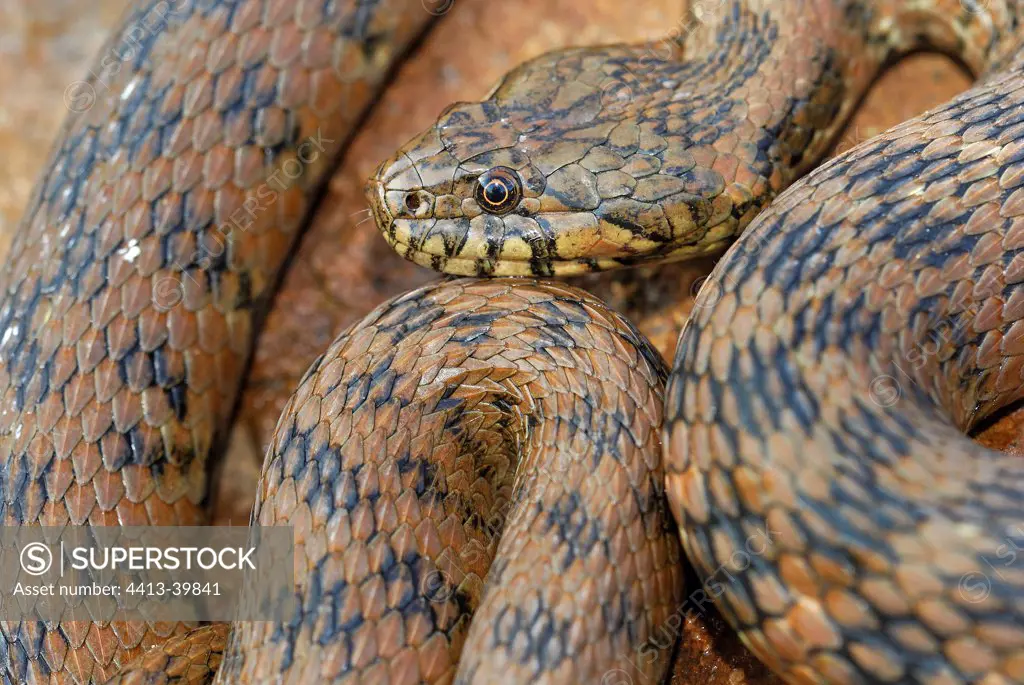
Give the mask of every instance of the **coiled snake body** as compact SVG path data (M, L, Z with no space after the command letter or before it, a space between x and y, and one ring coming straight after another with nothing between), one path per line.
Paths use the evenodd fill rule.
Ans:
M649 648L651 635L680 604L681 556L662 495L667 492L687 556L714 588L718 606L759 657L790 683L1024 683L1024 573L1006 554L1020 542L1024 466L974 444L961 433L1021 395L1021 237L1024 226L1024 122L1020 6L998 2L749 2L701 6L700 23L683 41L554 52L518 68L482 103L458 105L381 167L367 191L384 236L409 259L455 274L547 276L713 253L740 237L703 288L668 378L661 445L663 364L628 323L577 289L534 280L459 280L393 299L341 336L308 372L283 414L264 465L254 524L296 527L299 610L287 623L236 625L218 678L223 682L589 682L660 677L670 653ZM2 275L0 370L4 523L11 525L199 521L208 458L223 435L261 307L325 168L390 61L425 23L423 12L397 2L321 4L243 1L180 5L118 75L118 89L68 124ZM24 623L3 629L7 680L201 680L218 664L225 627ZM804 178L881 64L920 46L948 51L984 77L972 91L837 158ZM223 229L287 168L301 170L244 229ZM308 164L310 138L332 141ZM168 633L178 633L125 668L129 660ZM126 34L151 5L129 16Z

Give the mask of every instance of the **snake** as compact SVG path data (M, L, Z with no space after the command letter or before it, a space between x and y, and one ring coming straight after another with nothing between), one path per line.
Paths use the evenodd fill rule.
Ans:
M367 189L382 235L400 254L417 263L452 275L547 277L715 254L735 241L698 293L695 312L681 334L667 387L663 447L667 493L685 551L722 613L756 655L787 683L1024 683L1024 570L1019 563L1024 463L975 443L963 434L1022 396L1024 264L1024 93L1020 6L1015 3L827 2L701 2L702 22L655 45L571 49L542 56L513 70L483 102L454 104L428 129L383 163ZM811 172L879 68L902 54L922 48L952 53L980 77L977 85L952 101L854 148Z
M458 277L394 298L345 331L308 370L283 412L267 451L251 523L294 527L297 604L288 620L208 625L37 620L3 623L0 657L6 682L568 683L658 682L672 655L656 638L683 605L685 563L756 656L790 683L1024 683L1024 579L1017 558L1024 470L1017 458L984 449L964 434L1022 396L1021 249L1024 223L1024 92L1020 5L999 0L715 0L700 3L663 42L558 50L519 66L481 102L456 104L382 165L366 187L370 207L386 241L411 261ZM267 0L153 0L133 6L79 91L0 274L0 471L3 525L178 525L204 522L210 469L222 449L254 340L280 274L334 162L394 65L432 20L418 3L384 0L314 3ZM702 288L670 369L628 321L582 290L547 278L717 254L729 248ZM893 59L919 48L950 53L979 77L976 87L814 169L873 78Z
M289 251L306 224L330 170L400 58L436 17L412 0L378 0L315 4L254 0L142 0L131 5L83 78L64 93L69 113L37 181L0 275L0 517L3 526L200 525L207 519L209 472L223 451L255 335ZM103 683L117 676L135 683L151 674L199 683L221 664L226 628L159 621L26 621L2 623L0 670L6 683Z

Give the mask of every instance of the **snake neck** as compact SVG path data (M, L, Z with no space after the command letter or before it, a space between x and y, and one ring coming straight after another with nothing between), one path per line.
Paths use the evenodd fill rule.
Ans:
M769 181L767 191L773 196L820 162L868 88L887 65L914 51L940 52L953 57L977 77L1003 67L1017 52L1023 31L1024 5L1016 0L984 2L980 0L941 0L934 2L880 0L812 0L790 3L756 0L741 3L722 0L699 2L660 44L666 53L675 47L682 70L695 63L709 66L706 84L712 92L725 86L734 100L760 104L753 116L747 111L747 119L756 119L771 141L765 144L769 165L762 170ZM756 45L761 44L764 55L758 59Z

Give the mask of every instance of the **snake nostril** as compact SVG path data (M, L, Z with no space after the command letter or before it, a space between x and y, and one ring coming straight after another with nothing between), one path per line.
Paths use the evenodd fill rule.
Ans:
M406 195L404 201L405 206L410 212L414 213L421 207L423 202L418 192L411 192Z

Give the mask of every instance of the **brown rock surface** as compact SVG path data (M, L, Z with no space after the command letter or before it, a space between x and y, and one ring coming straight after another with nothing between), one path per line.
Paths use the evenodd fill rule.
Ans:
M65 116L64 94L68 87L83 76L84 68L95 56L125 4L123 0L106 0L102 2L77 3L73 0L9 0L0 4L0 145L5 163L0 166L0 255L5 254L11 235L17 224L37 176L45 163L57 131Z
M380 240L365 210L361 185L379 161L428 124L447 104L459 99L480 99L507 69L522 60L556 47L659 37L681 18L684 0L654 0L643 3L623 3L610 0L527 0L517 3L457 0L439 27L400 72L333 179L318 217L295 257L256 354L252 377L240 411L240 422L217 497L217 522L243 523L247 521L265 439L274 426L280 407L304 370L338 332L390 296L430 280L435 276L400 260ZM0 140L6 162L0 169L0 255L4 251L64 113L64 91L82 75L83 65L96 53L125 0L79 3L66 0L11 0L0 5ZM710 261L584 278L582 283L631 316L669 359L679 330L693 305L692 293L710 267ZM837 145L841 151L961 91L970 81L947 60L934 56L915 56L896 66L874 89ZM703 615L693 601L683 607L683 641L672 682L685 685L775 683L716 614ZM985 429L979 440L993 446L1020 452L1020 415L1011 412ZM453 4L424 1L427 8Z

